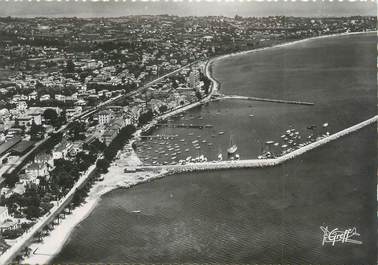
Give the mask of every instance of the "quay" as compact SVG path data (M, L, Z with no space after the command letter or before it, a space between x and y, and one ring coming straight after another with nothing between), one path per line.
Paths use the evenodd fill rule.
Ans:
M180 124L164 123L159 123L155 125L164 127L173 128L189 128L198 129L202 129L206 126L204 125L185 124Z
M133 169L138 170L166 170L170 173L176 173L190 171L215 170L225 169L240 168L258 168L269 167L279 165L291 159L293 159L305 153L337 139L352 133L361 129L367 126L377 122L378 118L378 114L376 116L326 137L323 138L311 143L279 157L267 159L255 159L237 160L215 161L193 163L189 163L181 165L168 165L146 166L140 166Z
M233 99L244 100L258 101L276 103L291 104L300 105L304 105L311 106L315 104L313 102L297 101L290 100L272 99L268 98L250 97L246 96L230 95L226 95L218 94L213 100Z
M152 139L172 139L177 138L177 135L142 135L140 136L139 137L139 138Z

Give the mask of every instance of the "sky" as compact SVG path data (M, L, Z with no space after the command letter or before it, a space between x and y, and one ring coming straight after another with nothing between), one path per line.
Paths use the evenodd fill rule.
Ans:
M142 0L138 0L134 2L131 0L122 1L109 0L108 2L98 1L97 2L80 0L76 2L72 0L68 2L64 0L60 1L49 1L41 0L40 2L32 1L0 0L0 16L9 16L32 17L38 16L65 17L114 17L132 15L149 15L166 14L184 16L213 16L220 15L232 17L236 15L246 16L266 16L275 15L298 16L341 16L364 15L377 15L377 9L376 3L370 0L363 2L359 1L351 2L347 0L322 1L320 0L304 2L298 0L294 2L278 0L278 2L270 1L257 2L253 0L250 3L245 0L241 2L237 0L233 2L227 2L224 0L220 2L196 1L183 0L182 2L164 1L147 2Z

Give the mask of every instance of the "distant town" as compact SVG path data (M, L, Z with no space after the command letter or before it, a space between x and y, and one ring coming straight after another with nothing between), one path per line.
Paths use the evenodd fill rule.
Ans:
M0 253L4 252L14 244L70 192L81 177L94 165L96 170L91 172L91 181L101 181L101 174L107 170L121 148L131 139L134 132L157 117L198 102L209 95L211 84L205 70L209 59L225 54L271 46L282 43L318 36L342 33L376 30L376 17L303 18L299 17L184 17L162 15L158 16L133 16L114 18L20 18L6 17L0 18L0 233ZM88 191L88 186L76 192L67 208L67 213L83 201ZM42 240L44 234L40 231L36 240ZM28 247L23 254L28 256ZM23 259L19 254L17 261Z

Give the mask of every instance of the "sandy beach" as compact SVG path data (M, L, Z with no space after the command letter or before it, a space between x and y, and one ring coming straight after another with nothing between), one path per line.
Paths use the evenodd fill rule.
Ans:
M128 161L129 165L141 162L133 151L128 157L122 156L112 164L115 164L109 168L109 172L103 175L104 179L103 181L96 182L91 188L87 197L82 205L74 209L71 214L67 215L65 219L61 220L60 224L55 226L48 236L44 237L42 242L30 244L31 252L29 257L25 258L22 262L24 264L48 264L54 256L58 254L68 239L74 228L90 214L100 200L102 195L119 188L128 188L135 185L153 180L164 176L166 172L153 172L149 171L145 172L128 173L124 173L124 169Z
M217 60L220 60L225 59L231 57L243 55L245 54L258 52L270 49L280 48L290 46L295 44L307 42L312 40L328 38L348 35L352 35L368 33L373 33L378 31L362 31L360 32L349 32L333 34L319 36L311 37L307 38L284 43L278 44L271 46L254 49L237 52L223 55L221 55L212 59L211 58L211 63Z

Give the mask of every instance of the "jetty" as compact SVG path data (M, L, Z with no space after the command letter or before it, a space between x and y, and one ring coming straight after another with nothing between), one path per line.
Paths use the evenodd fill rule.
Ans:
M246 96L232 95L228 95L218 94L212 99L215 100L232 99L243 100L258 101L276 103L288 104L301 105L312 106L316 103L311 102L301 101L290 100L276 99L267 98L253 97Z

